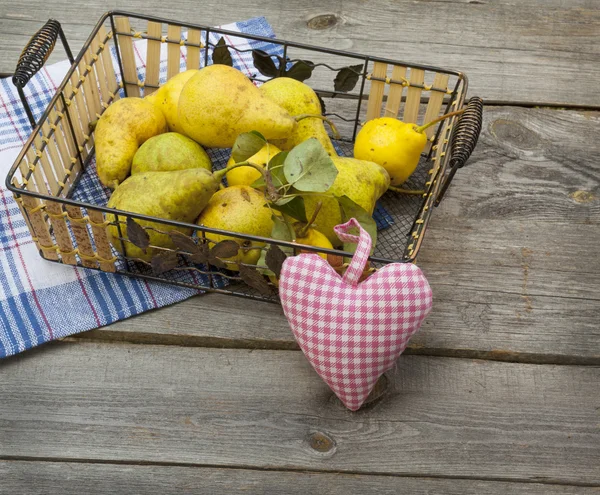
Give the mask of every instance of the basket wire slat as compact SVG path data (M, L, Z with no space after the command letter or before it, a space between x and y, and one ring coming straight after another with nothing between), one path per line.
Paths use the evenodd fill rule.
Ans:
M180 72L181 50L181 44L168 43L167 64L167 80L178 74ZM167 32L167 38L172 41L175 40L181 40L181 27L179 26L169 25Z
M249 52L229 44L228 35L280 46L276 62L294 61L294 49L314 54L314 72L328 71L332 74L346 66L363 64L357 72L359 91L342 92L332 88L316 87L315 91L340 107L328 114L348 129L343 140L336 142L343 156L352 156L352 142L361 123L381 116L402 117L405 122L426 122L463 106L467 84L466 77L458 72L339 51L171 21L150 16L113 12L105 15L99 22L12 169L7 183L14 194L41 255L49 260L241 296L277 301L276 293L265 295L243 283L239 274L211 266L195 265L180 255L180 265L162 275L154 274L149 264L128 259L119 253L129 241L121 228L129 217L140 220L149 219L166 232L176 227L192 227L199 243L212 243L205 235L212 229L112 210L103 205L76 201L71 196L86 173L93 173L94 143L92 124L119 96L120 89L129 96L149 95L159 87L161 64L166 62L167 80L180 73L183 55L186 69L197 69L207 64L218 39L223 36L230 51ZM379 200L392 223L380 233L377 249L371 259L375 267L393 261L414 262L437 194L446 173L451 134L457 119L453 117L427 130L429 142L418 169L403 187L426 190L421 196L401 196L390 191ZM146 38L147 42L144 78L138 79L134 42ZM297 249L293 244L231 233L233 238L267 241L266 250L270 243ZM315 59L319 53L339 56L339 64L324 63ZM209 285L195 283L188 275L196 273L208 276ZM112 222L118 233L111 246L109 231ZM107 212L116 212L114 221L107 221ZM257 70L251 79L262 80ZM223 280L229 280L233 284L223 288ZM308 252L327 251L308 247ZM116 64L111 55L112 46L116 55ZM338 249L328 254L343 255ZM447 89L450 82L455 89ZM132 21L138 29L132 29Z
M189 29L187 38L188 46L187 44L186 67L188 69L198 69L200 66L200 46L194 46L200 44L201 38L201 31L196 29Z
M110 50L108 48L108 44L112 37L112 31L110 36L103 25L100 25L97 36L99 53L98 55L101 62L102 69L107 80L108 92L109 98L105 98L106 103L111 98L116 101L119 97L119 85L117 84L116 71L113 65L112 57L110 55Z
M422 69L411 68L409 77L410 85L408 88L406 100L402 120L407 123L417 123L420 107L420 103L422 90L420 86L422 86L424 82L425 73Z
M444 94L437 92L432 92L429 98L423 122L429 122L436 118L440 113L444 98ZM450 77L446 74L437 73L434 77L433 84L434 87L446 87ZM425 131L428 138L428 142L424 152L427 153L432 145L432 139L435 134L435 129L431 127Z
M400 84L391 84L384 112L384 117L390 117L394 118L397 117L401 102L404 89L404 85ZM400 66L393 66L391 80L398 80L403 81L406 77L406 67Z
M371 88L368 101L366 119L368 121L380 116L385 88L385 82L378 80L371 80ZM385 78L387 74L387 64L378 62L374 62L373 75L379 78Z
M125 83L125 92L127 96L140 96L140 89L137 83L138 79L134 54L133 39L129 36L117 35L117 44L120 55L120 59L123 72L123 79ZM128 17L118 16L115 21L117 32L126 33L130 33L132 29Z
M145 82L144 97L154 92L159 85L160 65L160 57L161 45L160 41L152 40L148 40L147 50L146 67ZM162 34L162 24L153 21L149 21L147 28L149 37L160 38Z

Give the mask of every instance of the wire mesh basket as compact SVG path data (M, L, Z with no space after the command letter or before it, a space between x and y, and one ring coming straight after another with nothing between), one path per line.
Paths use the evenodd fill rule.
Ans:
M410 194L387 191L377 204L374 215L378 228L378 241L369 263L376 268L391 262L415 262L432 210L440 201L456 170L464 165L474 147L481 128L482 101L473 97L466 106L467 78L461 72L379 58L125 12L107 12L97 24L77 57L73 58L59 23L52 19L34 35L20 57L13 79L34 129L5 180L23 214L41 256L50 261L162 281L178 285L277 302L276 284L242 263L234 272L206 233L227 235L243 249L246 244L266 252L276 247L297 253L301 249L294 243L224 231L107 208L109 193L98 181L95 164L93 124L112 103L125 96L147 96L180 71L238 60L244 71L257 85L276 76L294 77L310 85L321 98L325 116L334 121L343 138L333 141L340 156L352 156L353 142L360 124L383 115L418 124L466 107L461 117L451 117L427 130L428 142L416 171L403 186ZM36 123L22 89L45 62L60 37L72 65L41 118ZM190 234L170 247L148 246L163 255L150 262L122 255L140 221L151 220L154 226L140 227L170 234L176 228ZM209 149L215 170L225 166L231 150ZM332 260L341 261L351 253L303 246L302 252L322 252ZM145 54L141 69L135 61L140 51ZM119 228L119 236L109 236L110 226ZM120 227L128 226L129 238Z

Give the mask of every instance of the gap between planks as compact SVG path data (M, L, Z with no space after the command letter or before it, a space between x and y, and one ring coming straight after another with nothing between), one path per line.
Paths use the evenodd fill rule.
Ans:
M146 333L140 332L125 333L118 331L97 329L56 340L82 344L94 344L100 342L118 344L151 345L227 349L270 350L283 351L300 351L295 341L264 339L259 340L241 339L228 339L216 337ZM487 351L474 349L428 348L409 345L403 354L411 355L452 358L459 359L473 359L511 363L570 366L600 366L600 356L573 356L499 350L491 350Z
M489 477L438 475L422 473L400 474L378 472L373 474L352 470L344 470L312 469L287 467L283 469L240 464L232 464L225 466L217 464L208 464L188 462L167 462L139 460L135 461L114 459L109 460L95 459L68 458L66 457L40 458L28 456L0 456L0 461L43 462L61 462L73 464L91 464L123 466L149 466L186 468L195 469L199 468L229 470L245 470L258 472L320 474L370 476L390 478L408 478L446 480L456 480L510 483L515 485L522 484L536 484L560 486L585 487L595 488L600 487L598 484L581 482L566 482L543 477L536 477L529 479L516 479L500 477Z

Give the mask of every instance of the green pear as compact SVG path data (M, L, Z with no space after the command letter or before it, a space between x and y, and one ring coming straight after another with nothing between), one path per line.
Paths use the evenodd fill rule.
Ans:
M96 170L102 184L113 189L127 178L130 173L133 158L140 146L150 138L167 131L167 127L165 119L161 112L150 103L143 99L135 97L127 97L118 100L110 105L102 115L98 121L94 131L96 158Z
M251 187L243 185L226 187L214 194L198 219L196 224L207 227L263 237L270 237L273 226L272 214L262 193ZM261 250L265 243L246 240L240 238L209 233L205 233L206 238L215 243L225 240L233 240L240 245L237 255L223 260L235 263L227 263L227 268L231 270L238 270L240 266L236 263L256 264L260 258Z
M178 101L183 87L188 80L199 71L196 69L189 69L174 76L170 79L162 86L157 90L144 98L147 101L151 103L163 113L167 123L169 131L174 132L182 132L178 120Z
M294 79L285 77L278 77L263 84L259 89L263 94L286 110L293 116L297 116L305 114L316 115L321 115L322 111L320 101L313 89L307 85ZM319 141L330 156L338 156L332 144L322 120L318 118L306 118L299 121L295 130L286 139L271 141L282 150L288 151L305 140L314 137Z
M138 150L133 158L131 173L132 175L145 172L182 170L192 168L203 168L209 171L213 171L210 159L202 147L197 143L191 139L181 134L174 132L168 132L148 139Z
M269 99L240 71L228 66L217 64L202 68L185 84L181 92L178 105L178 118L183 133L206 147L228 148L232 147L238 135L252 130L260 132L266 139L279 139L287 137L296 128L296 121L288 112Z
M333 156L332 160L338 170L338 174L328 193L340 197L345 195L372 215L377 201L385 192L388 188L390 183L390 177L384 168L372 162L343 157ZM314 223L313 228L324 234L335 247L339 247L342 243L334 232L333 227L343 222L338 202L332 198L320 198L316 196L305 196L304 199L307 217L311 218L318 203L322 200L322 205Z
M219 187L219 182L211 173L201 167L185 170L162 172L148 172L132 175L116 188L108 203L108 207L135 213L188 223L193 223ZM127 226L122 222L119 226L112 225L108 228L113 246L127 257L138 258L147 261L160 251L149 248L145 251L127 241L120 242L119 236L127 239ZM152 227L145 230L149 235L150 245L174 249L170 235L156 231L166 232L176 230L190 236L191 229L171 226L155 222L136 220L143 227ZM108 221L112 222L116 221L116 215L107 214ZM121 222L126 219L120 217Z

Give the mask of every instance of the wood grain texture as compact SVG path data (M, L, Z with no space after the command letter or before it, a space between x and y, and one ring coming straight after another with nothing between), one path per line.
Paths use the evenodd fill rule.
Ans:
M75 459L97 461L177 463L221 467L247 467L418 476L450 477L594 485L599 484L600 433L598 427L600 368L593 367L530 365L404 355L389 376L389 390L381 400L358 414L348 412L319 378L300 352L202 349L171 346L55 343L0 363L0 458Z
M524 0L517 4L503 0L470 1L466 0L431 1L425 0L375 0L368 2L345 0L326 5L316 0L281 3L276 0L267 0L259 3L230 1L206 1L201 10L193 0L168 2L133 0L98 3L86 1L75 4L60 0L48 4L38 0L14 3L2 0L0 14L0 72L12 72L20 52L32 34L49 18L60 19L75 51L79 50L94 24L106 10L116 8L209 25L219 25L258 16L265 16L279 36L286 39L416 63L424 63L463 71L470 77L471 93L485 98L512 101L539 101L600 106L600 94L594 85L600 74L600 8L588 0ZM328 23L318 22L317 15L330 15ZM63 59L65 54L57 54L51 60Z
M599 489L589 487L510 482L357 475L304 472L291 472L148 465L87 464L67 462L40 462L0 461L0 477L3 489L8 493L26 493L30 495L98 495L102 494L121 495L156 493L163 495L178 495L182 493L222 494L301 495L323 493L330 495L340 495L374 493L381 495L396 495L403 492L412 495L536 495L598 495Z

